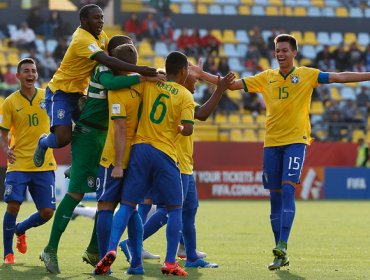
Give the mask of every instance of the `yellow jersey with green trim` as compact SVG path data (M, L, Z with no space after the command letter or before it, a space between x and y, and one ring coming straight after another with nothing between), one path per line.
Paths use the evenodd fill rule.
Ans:
M94 59L95 55L106 50L109 39L103 30L97 39L89 32L79 27L72 35L72 40L67 50L59 67L49 83L48 85L54 94L58 89L66 93L82 93L86 94L86 91L91 73L96 63Z
M131 142L135 135L137 127L139 114L139 110L141 102L141 93L147 82L143 82L127 88L108 92L109 119L109 125L108 132L104 148L102 154L100 164L108 169L111 164L114 165L115 157L115 150L114 135L115 137L114 122L115 119L124 118L126 119L126 145L122 163L123 169L126 169L128 164L131 148Z
M184 136L179 133L179 134L176 135L175 143L177 151L178 159L178 166L181 174L186 174L190 175L193 174L193 168L194 160L193 162L194 140L194 132L192 135L188 136ZM195 111L200 105L197 103L194 103L195 107Z
M266 104L266 131L264 145L265 147L286 145L296 143L303 143L309 145L312 140L310 135L311 129L309 115L311 100L313 89L319 85L318 78L320 70L306 67L294 67L285 77L280 73L279 69L269 69L251 77L242 78L246 92L259 92L262 94Z
M7 172L14 171L18 171L33 172L55 170L57 166L53 154L52 149L48 149L45 156L45 163L40 167L36 167L33 162L33 154L41 134L50 132L50 124L48 116L46 112L44 99L45 97L45 90L43 89L36 88L35 93L31 100L26 97L18 90L7 97L2 104L2 113L0 116L0 128L9 131L11 135L11 141L10 146L15 145L15 151L16 161L12 164L8 162L7 167Z
M136 135L132 144L145 143L149 144L170 156L177 163L177 156L175 142L176 137L178 133L177 128L178 124L189 122L194 124L194 100L192 94L180 84L170 81L164 83L160 82L152 83L146 83L143 95L143 102L141 114Z

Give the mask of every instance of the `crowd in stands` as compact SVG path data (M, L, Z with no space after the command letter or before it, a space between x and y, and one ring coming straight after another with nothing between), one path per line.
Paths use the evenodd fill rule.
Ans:
M151 4L159 9L162 13L132 14L123 24L123 31L134 39L135 43L139 45L144 40L149 41L154 49L155 42L164 42L169 51L176 50L182 51L196 62L200 58L204 58L204 69L210 73L224 75L233 70L227 56L223 52L223 42L219 39L209 30L201 33L199 29L178 28L168 10L169 1L152 1ZM48 82L55 71L66 52L70 31L58 12L51 10L46 18L39 7L31 9L27 20L19 24L18 28L11 30L5 26L0 25L0 40L10 48L17 48L19 52L19 58L30 57L36 60L40 79L40 86ZM343 141L352 141L353 130L360 129L366 132L370 107L370 94L368 88L364 86L357 89L355 100L345 98L338 100L332 97L331 86L322 85L314 92L313 101L322 103L325 112L313 121L313 133L322 130L327 132L323 138L318 134L316 138L320 140ZM319 48L315 58L310 60L310 65L324 71L370 71L370 45L365 48L358 46L356 42L351 42L348 46L344 42L335 47L327 45ZM264 36L257 26L248 31L249 42L245 48L245 53L240 59L244 70L238 74L243 75L247 74L254 75L264 70L267 66L261 64L261 59L267 60L267 65L273 68L277 66L274 57L274 39L278 34L289 32L283 29L273 29L268 37ZM260 94L252 94L242 93L239 99L230 98L227 91L223 96L215 114L247 113L252 115L254 120L260 115L265 114L265 105ZM18 87L15 75L15 65L8 64L0 69L0 95L6 96ZM198 102L203 103L215 89L210 85L199 86L201 93L197 94ZM47 40L54 42L52 48L40 47L40 40L45 47ZM299 66L304 57L300 52L297 61ZM347 1L354 5L361 5L361 1Z

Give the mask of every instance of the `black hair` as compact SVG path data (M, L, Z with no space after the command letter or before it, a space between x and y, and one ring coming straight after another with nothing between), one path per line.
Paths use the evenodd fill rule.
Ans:
M89 14L90 10L98 8L98 9L102 9L97 5L93 4L89 4L84 6L80 9L79 14L80 20L82 20L82 18L87 18Z
M20 70L23 64L32 64L36 65L35 61L33 59L29 58L25 58L21 60L20 61L17 66L17 73L20 73Z
M298 50L298 44L296 38L294 36L287 34L280 34L274 39L275 45L280 42L288 42L293 50Z
M183 68L188 67L188 61L186 55L183 54L183 53L176 51L172 52L167 56L165 63L165 66L167 75L177 75Z
M123 35L116 35L109 39L108 47L107 47L109 55L111 55L112 50L119 46L120 45L127 44L131 44L133 43L131 38L127 36Z

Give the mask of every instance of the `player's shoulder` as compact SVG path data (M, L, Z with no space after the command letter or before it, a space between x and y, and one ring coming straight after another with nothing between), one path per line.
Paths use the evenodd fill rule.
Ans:
M320 70L316 68L304 66L299 66L301 67L296 67L296 71L303 72L303 73L308 72L306 73L313 72L319 72Z
M3 102L3 103L7 103L12 102L22 97L20 91L21 90L16 90L18 91L15 91L8 95Z

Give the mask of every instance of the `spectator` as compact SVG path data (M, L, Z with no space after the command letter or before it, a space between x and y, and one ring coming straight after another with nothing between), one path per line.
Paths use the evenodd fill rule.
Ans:
M335 61L337 70L341 72L347 70L348 68L348 55L344 48L344 42L340 43L337 49L333 51L332 57Z
M187 28L183 28L181 31L180 35L177 40L177 50L178 50L186 54L189 43L189 37Z
M217 38L208 30L206 35L201 38L202 42L201 45L204 50L206 55L212 54L214 51L217 56L219 53L219 47L221 43L221 41Z
M16 77L16 75L12 68L11 64L7 64L6 67L6 72L2 75L3 81L4 91L6 96L11 93L18 89L18 81Z
M143 37L148 38L149 38L152 44L154 44L156 40L158 40L160 36L160 29L157 22L154 17L153 13L148 13L142 24L142 29Z
M366 129L368 122L367 124L368 118L368 114L370 110L370 99L368 91L368 88L362 85L360 93L356 95L356 105L358 109L361 114L363 119L362 118L363 125Z
M173 20L170 16L169 13L165 13L162 19L160 24L161 28L161 38L163 41L167 41L172 42L173 40L174 24Z
M50 14L49 18L47 22L50 30L50 33L51 37L57 38L62 37L65 33L63 29L64 29L64 24L59 11L51 11Z
M57 64L59 65L63 58L66 52L68 47L66 42L64 38L59 38L57 47L56 47L54 51L53 56Z
M55 60L53 56L50 52L45 52L44 55L39 57L40 58L40 62L42 66L44 71L45 79L48 80L53 76L58 67L58 65Z
M274 27L271 31L271 34L268 38L267 43L267 47L270 54L268 55L271 57L275 57L275 44L274 40L279 33ZM284 34L286 33L281 33Z
M45 36L46 34L46 28L45 21L41 15L40 8L38 7L34 7L30 10L30 14L28 16L26 21L30 29L34 30L35 34Z
M357 63L354 64L351 70L351 71L360 72L366 72L366 68L364 64L364 62L361 58Z
M229 97L225 91L222 95L221 99L217 108L217 112L225 113L227 114L233 111L235 111L239 110L238 105L233 102ZM203 96L201 100L202 105L203 104L207 101L214 91L215 87L214 85L210 84L208 84L208 86L204 91Z
M217 72L221 74L221 76L225 76L230 72L230 68L228 62L228 57L221 57L218 64L217 71Z
M186 55L192 56L196 59L197 59L202 55L201 40L200 34L198 29L194 28L189 36L188 40L189 44L188 49L188 54ZM226 72L225 76L227 74Z
M349 68L349 70L352 70L353 66L354 66L360 62L363 56L362 52L361 51L358 47L356 42L353 42L350 46L350 47L347 53Z
M322 84L324 85L321 85L315 89L313 94L312 99L319 99L326 108L327 104L331 101L331 94L330 87L326 85Z
M254 26L251 31L250 34L250 44L251 44L255 45L263 57L267 58L271 64L271 59L269 50L268 49L265 41L260 31L260 29L258 26Z
M346 124L347 128L347 137L349 142L353 141L352 140L352 136L354 129L359 128L365 129L364 128L362 122L357 113L358 113L357 106L356 108L356 103L351 99L347 99L344 104L341 108L343 119L343 120Z
M259 97L257 93L244 93L242 94L243 104L243 108L246 110L250 111L254 119L255 121L256 119L256 117L261 113L262 105L260 101Z
M13 35L10 41L11 44L15 44L15 46L21 49L25 50L36 49L36 43L35 45L36 36L34 32L31 28L29 28L27 23L26 22L22 22L19 29Z
M315 61L315 66L321 70L327 72L335 72L335 61L332 57L332 55L330 52L330 48L328 45L324 45L324 46L323 50L319 51L316 56Z
M142 31L141 24L138 19L136 13L132 13L130 16L130 18L125 22L125 26L124 29L127 34L134 40L141 41L142 37Z
M171 0L150 0L150 2L152 6L153 7L159 11L160 11L164 14L169 14L171 12L170 5Z
M370 71L370 44L368 44L363 54L363 58L366 69L366 71Z
M260 59L261 55L261 54L259 50L255 44L250 44L246 54L245 61L245 65L248 69L250 71L254 70Z
M212 74L217 75L218 69L217 65L215 61L215 57L212 55L208 55L204 63L204 71L208 72Z
M345 127L341 121L341 119L339 111L334 111L330 112L328 120L327 119L328 125L328 135L326 140L329 141L341 141L345 135L341 132L343 131Z

